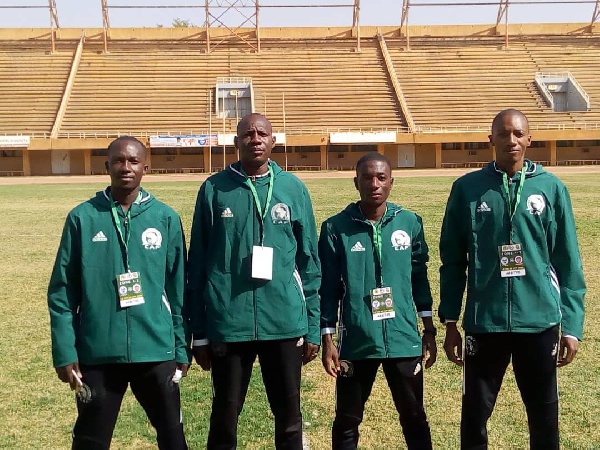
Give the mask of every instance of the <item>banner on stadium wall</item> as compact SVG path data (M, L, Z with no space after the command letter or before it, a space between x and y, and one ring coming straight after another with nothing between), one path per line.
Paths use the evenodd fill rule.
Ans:
M164 147L205 147L217 145L217 135L182 135L178 136L151 136L149 140L151 148Z
M329 137L332 144L359 144L382 143L396 143L396 132L332 132Z
M30 136L0 136L0 147L6 148L7 147L29 147L30 143Z
M217 141L219 146L225 145L226 146L234 146L234 140L235 134L221 134L221 133L217 135ZM273 136L276 138L275 145L282 145L286 144L286 133L273 133Z

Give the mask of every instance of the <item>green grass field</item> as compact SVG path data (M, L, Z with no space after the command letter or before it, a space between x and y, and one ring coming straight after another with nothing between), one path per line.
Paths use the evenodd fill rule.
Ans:
M76 414L74 399L68 387L58 381L52 368L46 296L46 288L65 216L70 209L107 184L108 178L103 183L0 186L1 221L0 226L0 258L2 262L0 302L3 312L0 317L0 448L69 448L70 433ZM572 195L588 288L585 339L573 364L560 370L561 438L563 449L600 449L600 318L600 195L600 178L596 175L570 175L563 177ZM458 449L461 385L461 371L440 355L438 362L425 375L426 406L436 448ZM435 300L439 301L439 262L437 246L441 221L452 177L398 178L390 199L423 216L431 251L430 278ZM305 367L302 396L305 431L313 449L330 449L330 430L334 408L334 382L324 374L319 360ZM386 382L378 376L361 429L361 449L405 448ZM526 419L513 376L508 373L490 424L490 449L528 448ZM210 376L195 365L181 385L186 435L191 448L205 448L211 400ZM257 366L239 426L239 448L272 449L272 422ZM154 432L134 399L128 393L114 434L113 448L155 448ZM318 224L357 197L350 179L313 179L305 181L312 195ZM188 236L199 182L154 183L149 175L144 187L180 212ZM440 350L443 336L441 332L437 339Z

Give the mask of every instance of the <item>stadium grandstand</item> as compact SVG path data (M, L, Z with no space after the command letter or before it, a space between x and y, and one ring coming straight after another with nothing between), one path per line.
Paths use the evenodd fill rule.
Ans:
M134 135L149 147L151 173L215 172L236 159L233 137L238 119L252 111L263 113L272 121L278 144L272 158L289 170L349 170L366 151L382 152L399 168L479 167L495 157L488 141L490 119L502 108L518 108L530 117L533 142L528 157L547 165L600 164L600 80L596 73L600 63L600 35L595 21L600 13L598 1L581 2L595 8L589 23L566 24L512 24L507 21L511 0L499 0L496 24L482 25L428 26L409 25L408 12L419 0L405 0L398 26L360 26L360 0L349 0L347 7L352 11L352 24L346 27L260 27L260 1L230 0L227 7L244 11L242 26L224 24L213 0L198 0L206 17L203 27L111 28L109 4L102 0L103 27L95 29L60 28L55 0L49 0L50 24L47 28L0 28L0 175L103 174L107 143L119 135Z

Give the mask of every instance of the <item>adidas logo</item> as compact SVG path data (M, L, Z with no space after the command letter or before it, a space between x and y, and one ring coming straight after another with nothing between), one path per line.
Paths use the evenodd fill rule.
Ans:
M233 214L229 207L228 207L222 212L221 217L225 218L229 218L233 217Z
M351 249L350 251L353 252L364 252L365 250L365 249L359 240Z
M92 242L103 242L107 241L107 237L105 235L102 231L100 231L92 238Z
M479 212L491 212L491 208L489 207L485 201L484 201L477 207L476 211Z

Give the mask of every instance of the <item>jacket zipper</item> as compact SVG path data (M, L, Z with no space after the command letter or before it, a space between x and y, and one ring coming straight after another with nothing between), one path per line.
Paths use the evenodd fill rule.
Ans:
M127 337L127 361L131 363L131 332L130 325L131 327L130 316L130 308L126 308L126 313ZM129 231L128 229L129 225L127 215L125 215L124 222L124 228L125 236ZM124 269L129 270L129 266Z
M389 353L387 337L386 323L386 319L382 319L384 320L381 320L382 324L382 331L385 354L386 358L389 358ZM372 226L370 226L372 235L372 239L370 240L374 243L375 242L374 231ZM379 269L381 278L383 276L382 271L382 267L380 264ZM375 283L378 287L382 287L379 283ZM382 228L383 226L383 221L382 223ZM375 275L377 276L377 272Z
M258 333L257 312L256 291L256 289L253 289L253 298L254 320L254 339L258 341ZM250 177L253 185L254 184L255 184L256 179L255 175ZM260 223L259 225L259 234L260 232ZM254 211L257 208L253 208ZM255 223L256 225L256 220Z
M387 340L386 325L386 319L383 319L382 322L383 335L384 341L384 345L386 358L389 358L388 344Z
M508 211L509 225L508 240L508 244L512 244L512 222L511 218L512 212L511 190L512 182L512 178L508 178L508 185L509 186L508 193ZM508 277L507 283L508 283L507 301L508 305L508 332L511 332L512 312L511 304L512 300L512 277Z

